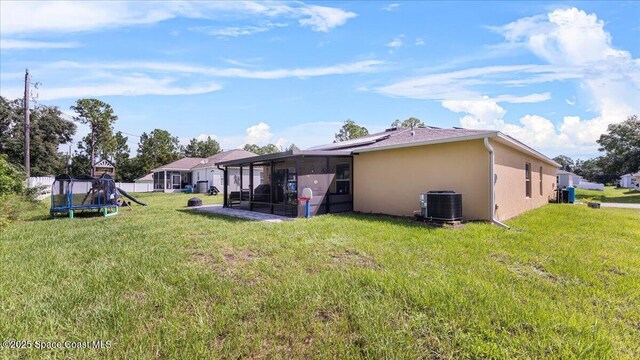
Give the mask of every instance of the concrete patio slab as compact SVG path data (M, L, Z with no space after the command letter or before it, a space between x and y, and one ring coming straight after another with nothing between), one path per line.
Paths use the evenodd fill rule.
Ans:
M269 222L276 222L291 221L295 218L291 218L277 215L261 213L257 212L231 208L225 208L221 205L205 205L201 206L189 208L191 210L207 213L217 214L221 215L228 216L250 220L254 221Z
M640 209L640 204L626 203L601 203L601 206L604 207L625 208Z

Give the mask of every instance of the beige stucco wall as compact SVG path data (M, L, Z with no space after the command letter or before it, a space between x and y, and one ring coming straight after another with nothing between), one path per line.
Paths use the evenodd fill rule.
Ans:
M495 152L495 161L494 170L497 177L495 187L496 218L502 221L546 204L556 188L556 174L557 168L536 158L493 140L490 140ZM531 198L526 198L525 166L527 162L531 163L532 180L531 187ZM542 192L540 192L540 167L542 167Z
M434 190L452 190L463 194L463 217L468 220L486 220L490 219L489 208L490 204L489 187L489 155L481 140L467 141L360 153L354 157L354 210L367 213L380 213L404 216L412 216L414 211L419 210L419 193Z

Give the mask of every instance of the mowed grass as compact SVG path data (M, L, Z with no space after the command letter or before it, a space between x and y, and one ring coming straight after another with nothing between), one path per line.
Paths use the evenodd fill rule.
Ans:
M617 188L613 186L606 186L603 191L592 190L576 189L576 199L584 201L590 201L614 203L635 203L640 204L640 191L623 188Z
M139 194L152 206L123 210L116 218L88 217L48 220L46 205L22 215L23 220L10 225L0 233L0 338L48 341L111 339L112 348L100 350L0 350L0 358L48 357L103 358L341 358L640 358L640 211L628 209L591 209L586 206L551 204L510 221L511 231L484 223L471 223L457 230L427 228L405 219L351 214L322 216L283 223L260 223L188 212L183 207L190 195L166 194ZM216 202L215 198L203 197L206 203Z

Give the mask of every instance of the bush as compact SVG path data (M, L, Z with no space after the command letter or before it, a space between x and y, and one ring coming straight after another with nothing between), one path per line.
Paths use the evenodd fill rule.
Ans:
M0 198L7 195L12 194L24 194L24 188L25 176L22 171L13 165L8 162L8 158L6 154L0 154Z

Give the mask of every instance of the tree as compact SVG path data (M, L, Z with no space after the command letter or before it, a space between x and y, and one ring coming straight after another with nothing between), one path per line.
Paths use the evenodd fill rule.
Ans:
M581 176L587 180L590 181L599 183L612 184L618 180L619 176L614 173L609 173L606 169L610 166L608 157L604 156L600 156L595 158L583 161L578 159L574 168L574 173Z
M115 135L113 140L114 146L113 159L115 160L115 164L117 168L125 163L129 159L130 153L130 149L127 144L128 138L123 135L119 130Z
M425 125L420 119L413 117L411 117L401 122L397 119L391 123L391 127L394 127L413 128L421 126L425 126Z
M288 146L285 150L286 151L300 151L300 148L296 146L296 145L292 143L292 144Z
M138 178L144 176L150 172L145 172L138 157L132 157L134 158L129 158L117 168L117 175L119 180L126 182L131 182Z
M189 144L184 148L184 152L185 156L190 157L194 157L207 158L221 152L220 144L215 140L208 136L205 141L200 141L195 138L191 139Z
M5 195L12 194L22 194L24 187L25 174L16 166L10 163L6 154L0 154L0 198Z
M62 113L58 107L39 105L30 111L30 136L31 174L36 177L64 172L65 164L63 154L58 153L59 145L71 142L77 126L72 122L63 118ZM7 161L21 169L24 162L24 140L23 103L22 99L10 101L0 96L0 153L7 154Z
M245 144L243 148L245 151L249 151L254 153L258 155L263 155L275 153L279 152L280 150L276 145L272 144L268 144L262 147L259 146L255 144Z
M143 174L149 173L152 169L164 164L172 162L182 157L180 150L179 142L178 138L171 135L167 130L155 129L148 134L145 132L141 135L138 147L138 160Z
M82 153L76 151L71 159L71 165L69 175L74 176L85 176L91 174L91 165L89 157Z
M73 119L83 124L88 124L92 132L86 136L77 146L86 152L89 156L91 164L96 161L96 155L106 158L112 155L115 149L115 141L113 133L113 125L118 118L113 113L113 109L109 104L97 99L80 99L76 101L76 105L69 107L78 114Z
M569 157L564 155L560 155L553 158L553 160L561 165L561 169L569 172L573 171L575 165L574 160Z
M334 143L342 141L345 141L358 138L360 137L369 135L368 131L365 127L358 125L353 121L349 119L345 121L339 132L335 134L335 138Z
M630 173L634 173L640 170L640 120L636 114L628 117L626 121L616 124L611 124L608 126L607 133L601 135L597 143L601 146L599 150L606 152L606 170L610 173L615 173L619 175Z

